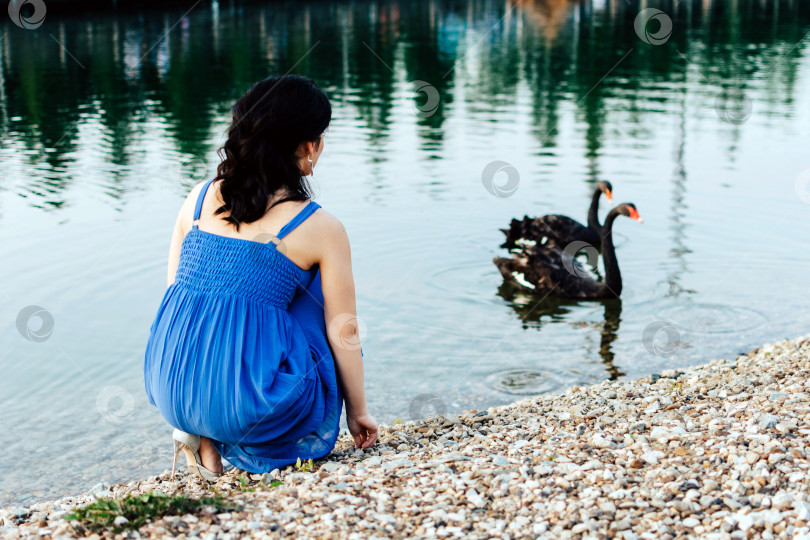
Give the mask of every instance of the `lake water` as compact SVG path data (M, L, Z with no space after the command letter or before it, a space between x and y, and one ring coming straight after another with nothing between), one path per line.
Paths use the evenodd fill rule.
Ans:
M143 392L142 358L148 331L164 290L167 249L176 211L191 186L213 174L232 102L257 79L289 71L313 77L331 97L335 114L316 174L317 200L345 223L352 241L359 314L367 330L364 346L370 409L383 422L501 404L542 392L732 357L762 343L807 333L810 195L810 6L798 0L684 0L673 2L535 0L519 2L457 1L306 2L260 5L203 1L174 8L49 14L40 28L22 29L6 18L0 26L0 367L1 447L0 506L29 503L164 471L171 463L169 429ZM617 253L625 283L621 302L545 302L505 291L491 258L502 253L500 229L513 217L562 212L584 221L594 183L611 180L617 202L634 201L646 223L616 222ZM502 171L488 183L484 172L497 160Z

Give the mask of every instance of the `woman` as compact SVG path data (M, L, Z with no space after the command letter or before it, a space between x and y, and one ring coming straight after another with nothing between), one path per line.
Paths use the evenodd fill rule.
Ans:
M150 331L144 362L145 387L149 399L175 429L175 470L178 453L183 450L192 470L211 481L223 470L222 459L241 469L259 474L305 459L322 457L333 450L338 433L342 402L345 397L348 426L357 447L367 448L377 441L377 426L366 405L349 242L342 224L312 201L305 176L311 174L324 148L323 135L332 117L328 97L309 79L297 76L270 77L254 85L233 107L233 116L215 178L193 188L178 214L169 254L168 287Z

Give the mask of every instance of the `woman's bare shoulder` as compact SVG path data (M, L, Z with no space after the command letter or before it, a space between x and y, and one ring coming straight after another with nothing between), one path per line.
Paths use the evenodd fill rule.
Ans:
M347 232L342 222L335 216L321 207L313 213L310 218L312 226L310 230L315 234L321 237L325 240L332 241L338 241L347 239Z
M340 220L322 207L320 207L312 214L313 224L318 226L321 229L328 232L329 231L337 233L345 232L345 228Z

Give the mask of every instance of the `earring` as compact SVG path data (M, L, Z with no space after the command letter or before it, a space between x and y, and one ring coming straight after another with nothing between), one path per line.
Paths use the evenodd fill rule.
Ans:
M308 155L308 160L310 164L311 168L311 172L310 175L314 175L314 164L312 160L311 155Z

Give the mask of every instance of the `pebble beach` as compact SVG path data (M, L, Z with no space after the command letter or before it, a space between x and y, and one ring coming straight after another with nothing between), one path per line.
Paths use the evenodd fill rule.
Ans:
M608 381L589 387L568 389L564 394L542 395L506 406L381 427L380 443L369 451L354 450L348 435L342 436L334 452L304 472L293 466L261 476L232 470L210 487L182 468L174 480L169 472L126 484L96 487L91 493L52 502L0 510L0 536L7 538L39 537L178 538L230 539L244 537L351 538L626 538L810 538L810 336L764 346L749 354L682 370L670 370L631 381ZM223 512L209 506L194 515L164 516L133 530L92 532L76 522L64 519L73 510L100 498L152 492L195 497L212 494L212 487L237 509Z

